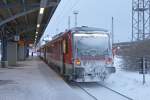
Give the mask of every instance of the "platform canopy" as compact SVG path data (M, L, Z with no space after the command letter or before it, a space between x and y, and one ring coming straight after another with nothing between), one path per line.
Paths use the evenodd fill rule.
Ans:
M38 43L39 40L43 34L49 22L57 7L60 2L60 0L0 0L0 34L1 40L3 37L7 37L8 40L13 41L15 35L16 36L20 36L20 40L21 40L32 43Z

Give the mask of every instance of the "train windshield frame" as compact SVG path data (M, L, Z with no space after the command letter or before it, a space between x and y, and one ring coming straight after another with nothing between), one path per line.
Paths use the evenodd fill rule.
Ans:
M104 56L109 55L111 54L110 49L110 41L109 36L108 34L92 33L76 33L73 35L74 39L74 50L75 56L74 54L75 58L92 57L90 56L95 57L100 57Z

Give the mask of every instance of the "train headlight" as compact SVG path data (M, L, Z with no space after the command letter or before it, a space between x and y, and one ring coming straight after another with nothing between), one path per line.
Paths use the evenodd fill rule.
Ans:
M81 63L79 59L76 59L75 62L76 65L81 65Z
M113 63L113 59L111 58L107 58L106 60L106 64L112 64Z

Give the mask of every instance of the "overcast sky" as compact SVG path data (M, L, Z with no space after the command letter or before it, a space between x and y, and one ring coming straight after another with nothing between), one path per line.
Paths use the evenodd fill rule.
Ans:
M121 41L119 42L126 41L130 41L131 39L131 32L132 26L131 28L132 22L132 0L61 0L61 2L58 7L53 16L47 28L46 29L43 37L44 37L48 34L50 35L54 34L58 34L59 32L63 32L64 30L68 28L68 16L71 16L71 27L74 27L74 18L73 11L75 10L79 11L78 18L78 26L88 26L93 27L104 28L110 31L111 31L111 21L112 15L114 18L114 32L115 36L114 37L116 42Z

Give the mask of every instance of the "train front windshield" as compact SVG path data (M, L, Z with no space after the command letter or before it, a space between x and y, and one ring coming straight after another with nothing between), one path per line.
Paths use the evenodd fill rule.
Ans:
M87 59L99 59L105 56L110 54L110 49L109 36L106 34L97 34L99 33L95 34L94 33L92 34L84 34L80 33L82 34L74 34L74 46L75 56L76 58Z

